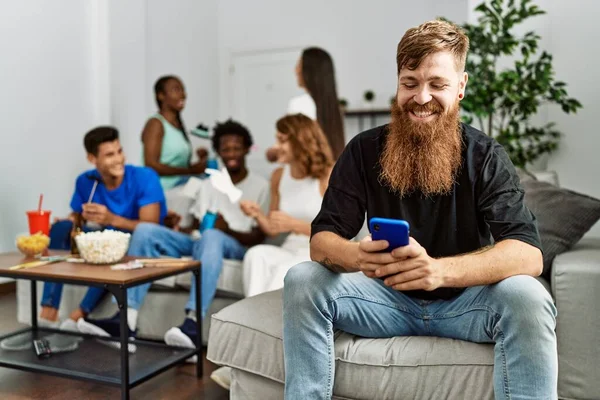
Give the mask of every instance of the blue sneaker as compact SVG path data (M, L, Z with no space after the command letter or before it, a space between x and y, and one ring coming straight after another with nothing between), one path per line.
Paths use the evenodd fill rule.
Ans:
M173 327L165 333L164 340L167 345L194 349L196 346L195 342L197 337L198 327L197 322L187 317L179 327ZM194 356L185 361L192 363L196 363L198 357Z
M104 337L109 337L120 338L120 312L117 312L114 316L108 319L86 319L80 318L77 323L77 326L80 332L87 334ZM117 349L120 349L120 343L111 341L103 341L100 342ZM128 332L129 340L131 341L135 340L136 335L136 331L131 331L128 326ZM135 353L137 347L133 344L128 344L128 351L131 353Z

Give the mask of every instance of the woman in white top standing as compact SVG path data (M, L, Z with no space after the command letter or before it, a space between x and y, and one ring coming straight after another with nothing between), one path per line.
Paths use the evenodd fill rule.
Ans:
M323 196L328 184L329 176L333 163L332 153L327 140L318 124L303 114L287 115L277 121L276 148L278 155L278 162L285 165L273 172L271 179L271 201L269 214L265 215L257 204L250 202L241 202L243 212L254 218L265 234L275 236L284 233L289 233L281 247L269 245L259 245L252 248L245 254L243 269L244 291L246 296L252 296L267 291L282 288L285 275L292 266L310 259L309 242L311 223L320 210Z
M304 49L295 69L298 86L306 91L305 94L292 98L288 105L288 114L294 114L301 113L318 122L331 148L334 160L338 158L345 146L345 140L343 122L337 94L334 65L331 56L324 49L314 47ZM267 152L267 159L273 163L277 160L276 148L270 148Z

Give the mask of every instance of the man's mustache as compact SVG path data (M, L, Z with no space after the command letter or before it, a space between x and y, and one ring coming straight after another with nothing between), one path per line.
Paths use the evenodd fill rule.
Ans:
M413 100L411 100L402 107L403 111L407 112L420 113L439 113L439 114L443 113L443 109L437 101L433 99L427 103L422 105L417 103Z

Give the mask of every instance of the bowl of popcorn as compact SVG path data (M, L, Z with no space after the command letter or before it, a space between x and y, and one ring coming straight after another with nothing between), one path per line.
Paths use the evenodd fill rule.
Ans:
M118 262L126 255L129 245L130 238L131 234L113 230L104 230L78 234L75 238L75 241L80 254L84 261L91 264L109 264Z
M31 257L42 254L48 247L50 242L50 238L46 235L40 232L32 235L24 234L18 235L16 239L16 245L19 251L23 254L27 256Z

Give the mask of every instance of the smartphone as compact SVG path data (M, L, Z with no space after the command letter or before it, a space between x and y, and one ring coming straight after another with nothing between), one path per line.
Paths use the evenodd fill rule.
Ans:
M370 219L369 226L372 238L373 241L380 240L385 240L389 242L389 247L381 252L390 252L395 249L409 244L409 237L410 235L408 222L403 220L374 217Z

